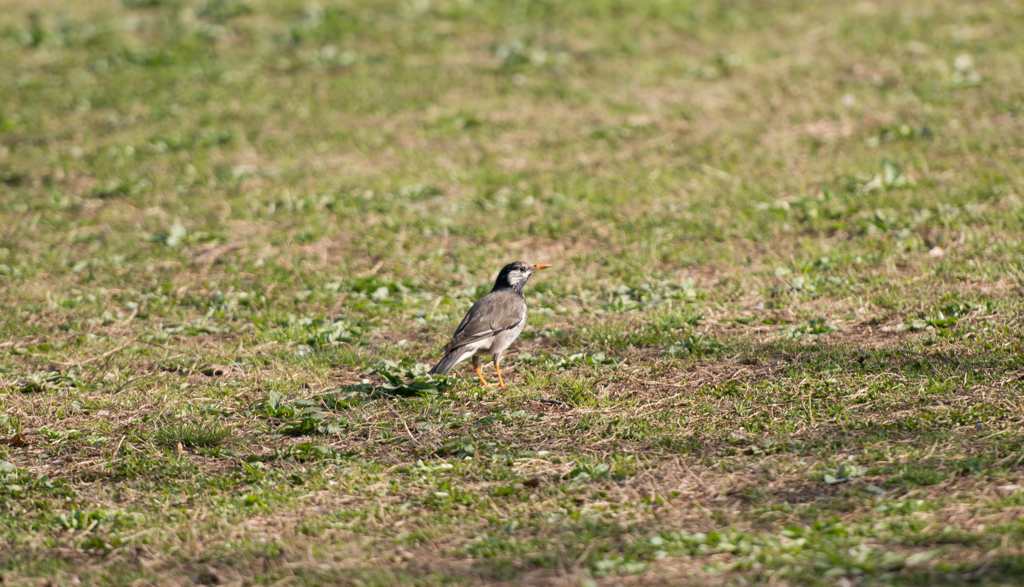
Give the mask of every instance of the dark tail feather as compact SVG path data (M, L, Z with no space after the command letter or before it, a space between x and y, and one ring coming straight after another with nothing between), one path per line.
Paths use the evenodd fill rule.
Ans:
M445 375L457 364L460 353L458 352L459 348L448 353L434 366L430 372L430 374L436 374Z

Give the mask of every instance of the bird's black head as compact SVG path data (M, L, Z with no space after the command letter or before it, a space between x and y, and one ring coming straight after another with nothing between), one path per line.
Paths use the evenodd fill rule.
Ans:
M513 262L503 267L496 280L493 291L508 289L521 293L529 278L533 272L550 267L550 265L542 264L531 264L523 262Z

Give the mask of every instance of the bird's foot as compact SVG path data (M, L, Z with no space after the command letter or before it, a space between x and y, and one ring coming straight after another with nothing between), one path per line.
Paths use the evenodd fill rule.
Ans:
M491 384L485 380L481 371L478 365L474 365L474 369L480 381L480 383L483 388L487 388L491 386Z

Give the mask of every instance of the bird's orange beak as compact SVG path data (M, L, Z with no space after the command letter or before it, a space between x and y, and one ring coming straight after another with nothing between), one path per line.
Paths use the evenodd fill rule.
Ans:
M551 265L545 264L535 264L534 267L535 270L540 270L545 269L551 267Z

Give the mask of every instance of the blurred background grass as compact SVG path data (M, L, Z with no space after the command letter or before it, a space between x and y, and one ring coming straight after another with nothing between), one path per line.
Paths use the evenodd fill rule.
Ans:
M1022 10L1007 2L858 3L661 1L657 2L297 2L152 0L30 3L6 1L0 19L0 215L0 261L9 294L25 303L95 287L120 288L146 274L150 288L188 283L196 276L181 265L209 247L242 241L246 247L202 274L220 287L310 289L374 267L397 279L416 277L436 290L477 283L517 256L562 266L547 282L569 290L681 278L687 270L735 279L732 293L765 293L779 265L794 270L827 256L833 273L852 276L883 273L893 265L918 265L927 251L950 248L979 262L967 264L940 258L927 269L941 282L1019 274L1022 176ZM849 287L822 282L815 295L849 295Z

